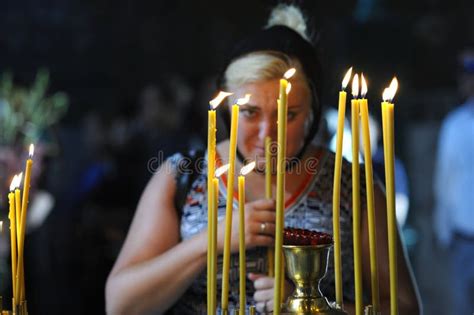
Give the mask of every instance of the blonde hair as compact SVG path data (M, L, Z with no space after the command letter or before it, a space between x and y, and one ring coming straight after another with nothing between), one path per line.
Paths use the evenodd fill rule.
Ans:
M304 78L304 74L300 63L298 60L290 58L284 54L271 51L264 51L260 52L253 52L235 60L229 65L225 73L225 85L227 89L231 91L243 85L256 82L270 80L283 77L283 75L289 68L296 68L297 72L292 80L298 80L298 78Z
M273 51L261 51L250 53L234 60L227 68L224 74L224 82L225 88L231 91L245 84L274 79L281 78L286 71L290 68L296 68L297 72L293 80L303 79L307 82L300 62L296 59L291 58L285 54ZM286 26L300 34L306 41L308 39L306 22L300 9L295 6L282 4L275 7L271 13L267 23L266 28L278 25Z

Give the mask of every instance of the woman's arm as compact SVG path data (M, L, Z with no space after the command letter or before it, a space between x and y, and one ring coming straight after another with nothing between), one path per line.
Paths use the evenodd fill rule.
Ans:
M152 310L163 312L176 302L206 265L207 241L207 232L203 232L188 240L179 243L179 219L174 204L175 184L174 175L167 161L152 178L148 184L141 198L125 242L118 258L108 278L106 285L106 304L107 314L137 314Z
M388 245L387 222L386 203L385 194L377 183L374 187L374 198L376 222L376 233L379 279L379 290L382 314L390 314L390 289L389 268ZM399 313L404 315L421 314L421 306L419 296L404 248L403 248L400 235L397 228L397 258L398 280L398 297ZM368 231L367 210L363 209L361 219L363 268L364 291L371 297L370 278L370 257Z

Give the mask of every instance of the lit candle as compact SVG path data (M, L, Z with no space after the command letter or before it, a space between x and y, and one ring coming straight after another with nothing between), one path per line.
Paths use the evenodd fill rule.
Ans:
M22 204L21 196L21 192L19 188L22 180L23 173L21 172L17 177L17 183L15 191L15 206L16 226L17 239L16 237L17 248L17 252L21 251L20 250L19 245L20 247L19 241L21 233L21 202ZM22 264L21 269L22 270L17 270L16 276L20 277L21 287L20 297L24 296L24 267Z
M214 218L213 199L214 199L213 186L212 182L214 178L215 168L216 142L216 109L223 100L233 93L221 92L214 99L209 102L210 106L208 113L208 175L207 179L208 189L208 244L207 267L207 301L208 313L211 313L212 301L212 296L216 294L215 289L211 289L210 287L212 283L211 279L214 271L213 269L214 263L213 242L212 234Z
M215 210L213 214L213 218L212 239L213 239L212 246L213 259L211 283L212 292L211 298L212 314L216 314L217 300L216 301L217 279L217 232L218 210L219 182L219 177L229 169L229 164L226 164L215 170L215 176L213 179L213 195L214 193L213 202L213 206L212 206Z
M360 112L363 137L364 154L366 187L367 209L368 217L369 241L371 278L371 286L372 306L375 314L380 313L379 298L379 286L377 260L376 237L375 215L374 204L372 156L369 126L368 100L365 97L367 93L367 84L362 73L361 78L362 91L361 89Z
M17 177L17 184L15 190L15 211L16 231L16 239L19 240L20 238L21 210L21 192L19 188L21 184L21 181L23 176L23 172L21 172ZM19 250L18 246L20 245L17 241L17 251Z
M17 303L15 285L16 287L16 281L15 281L17 273L16 271L17 265L17 251L16 232L15 201L15 197L14 190L17 186L18 181L17 179L17 175L15 175L11 183L10 188L10 192L8 195L10 211L8 216L10 220L10 226L11 248L12 274L12 284L13 298L14 304Z
M291 86L287 80L293 76L296 70L293 67L284 74L284 78L280 80L280 90L278 104L278 137L277 141L278 145L277 162L277 176L276 199L276 216L275 239L275 263L274 267L275 271L274 290L274 314L280 314L281 310L282 292L282 282L284 281L282 269L282 254L285 203L285 177L286 141L286 136L287 116L288 106L287 101Z
M272 199L272 167L271 144L271 137L267 136L265 139L265 199ZM267 251L268 269L268 274L270 277L274 277L274 253L273 248L269 247Z
M20 300L19 302L23 301L25 296L24 285L23 263L24 259L24 246L26 226L26 222L27 210L31 177L31 172L33 164L32 158L34 153L34 146L35 145L31 144L29 150L29 157L26 162L25 173L25 177L23 191L21 210L21 215L20 234L18 255L17 270L19 274L16 280L16 295Z
M360 227L360 183L359 148L359 100L357 99L359 94L359 87L358 76L356 73L353 80L352 90L353 98L351 101L351 118L352 140L352 196L353 218L353 240L354 262L355 299L355 307L356 315L362 315L363 309L362 282L361 240Z
M229 167L227 181L226 217L225 218L225 237L223 257L222 285L221 306L224 311L228 310L229 281L230 259L232 223L234 181L235 162L237 143L238 118L239 114L239 105L245 105L249 100L251 94L246 94L246 96L237 100L237 103L232 106L231 126L229 150Z
M21 181L23 177L23 172L21 172L18 176L17 174L17 179L15 191L15 202L16 208L15 206L16 220L16 232L17 236L16 240L17 254L19 250L19 237L20 229L21 199L21 192L19 188L21 184ZM16 276L20 275L24 278L24 274L23 265L22 268L21 272L17 270L16 272ZM19 279L23 282L23 278Z
M346 99L347 94L345 91L351 77L352 71L352 66L347 72L342 82L342 89L339 94L338 115L337 135L334 176L333 181L333 228L334 250L335 289L336 303L339 308L343 308L342 272L340 230L340 186L341 178L343 139L345 117Z
M387 216L388 237L389 255L390 287L390 304L391 314L398 314L398 293L397 264L397 255L396 250L397 236L397 232L395 206L395 189L394 166L394 105L392 102L398 87L398 82L395 77L391 83L389 88L384 91L382 107L384 151L385 174L386 182Z
M249 173L254 169L255 165L255 160L241 168L240 175L238 178L238 185L239 207L239 299L239 314L245 314L246 298L246 257L245 234L245 175Z

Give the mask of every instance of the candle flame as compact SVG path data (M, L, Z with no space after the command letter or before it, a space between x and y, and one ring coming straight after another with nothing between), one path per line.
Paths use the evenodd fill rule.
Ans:
M392 102L398 88L398 81L396 77L394 77L389 87L385 89L384 90L382 97L384 102Z
M286 94L289 94L292 88L292 86L290 82L289 82L286 88Z
M342 90L345 90L350 80L352 73L352 69L353 69L351 66L350 68L346 73L342 82Z
M354 98L357 98L359 94L359 81L358 74L355 74L352 83L352 94Z
M390 86L389 87L391 93L390 96L390 102L392 102L394 98L398 88L398 81L396 77L394 77L391 82Z
M295 68L291 68L285 72L284 77L284 78L288 80L289 79L296 73L296 69Z
M255 167L256 166L256 162L254 161L242 167L240 171L240 175L244 176L251 172Z
M390 92L390 88L385 88L383 92L382 97L383 101L386 102L389 100Z
M367 84L362 72L361 77L361 98L365 98L366 95L368 90Z
M15 175L12 180L10 186L10 191L12 191L16 188L17 180L17 175Z
M19 188L20 187L23 175L23 172L19 173L17 176L17 180L15 188Z
M251 94L245 94L245 97L241 98L238 99L237 102L238 105L243 105L248 103L250 99Z
M215 176L216 178L219 177L229 169L230 165L231 164L226 164L222 166L215 170Z
M218 95L208 103L212 106L212 109L216 109L225 98L233 94L233 93L226 92L222 91L219 91Z
M29 158L32 158L34 153L34 145L32 144L30 144L29 149Z

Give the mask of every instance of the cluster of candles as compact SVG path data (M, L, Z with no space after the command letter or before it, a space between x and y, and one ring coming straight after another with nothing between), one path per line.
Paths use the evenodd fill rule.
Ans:
M228 312L230 255L233 202L233 194L239 110L239 105L244 105L250 100L249 93L243 98L238 99L231 109L231 120L229 154L229 163L216 170L216 108L222 101L233 93L220 92L218 96L210 102L211 108L208 113L208 226L208 242L207 281L208 285L207 296L208 314L215 314L217 306L216 297L217 243L217 216L218 176L227 171L227 190L222 278L221 309ZM280 93L278 101L278 134L277 173L276 202L276 225L275 250L269 249L268 253L269 261L269 275L275 277L276 286L275 291L277 298L281 300L283 285L283 267L282 254L284 218L284 188L286 145L287 101L292 84L287 81L295 74L295 69L293 68L286 72L280 82ZM239 314L245 314L246 297L245 238L244 210L245 206L245 175L252 171L255 166L255 161L243 166L238 177L239 226ZM265 138L266 164L266 185L265 194L267 198L271 198L271 177L270 148L271 138Z
M368 89L363 73L360 77L361 88L359 92L359 76L355 74L352 83L351 118L352 142L352 200L354 271L355 293L355 305L356 315L362 314L363 310L361 237L360 224L361 217L360 202L360 179L359 154L360 130L362 130L364 153L369 242L372 313L380 314L379 287L376 242L376 236L372 158L370 139L368 101L365 97ZM397 234L395 204L394 159L394 106L392 102L398 87L398 80L394 78L389 87L383 91L382 114L383 138L386 188L388 243L390 283L390 306L391 314L398 314L397 273L397 259L396 250ZM336 304L341 308L343 304L342 293L342 273L339 211L340 207L340 189L342 158L342 145L345 115L346 97L345 89L351 79L352 69L351 67L343 79L342 87L339 98L337 136L333 192L333 225Z
M29 150L29 157L26 162L25 173L23 187L23 193L20 188L23 173L14 176L10 188L10 192L8 196L9 204L10 236L11 244L12 288L12 310L15 315L19 310L19 314L27 314L25 291L24 256L24 249L26 226L27 211L28 205L31 174L33 163L34 144L31 144Z
M248 102L250 95L240 99L232 106L229 154L229 163L216 170L216 107L232 93L220 92L218 96L210 102L211 107L208 113L208 225L207 297L208 314L216 314L217 224L218 176L227 171L227 190L222 278L221 309L228 312L230 251L233 204L233 194L238 125L239 106ZM376 242L376 234L372 166L368 113L367 84L363 75L360 76L361 88L359 94L359 76L355 74L352 82L351 121L352 138L353 238L354 259L355 303L356 315L362 314L363 308L360 214L359 133L361 128L363 138L369 235L372 305L373 314L378 314L380 310ZM277 163L275 245L274 249L269 249L269 275L275 277L274 296L274 314L281 314L280 306L282 301L284 276L282 247L283 243L286 142L288 95L292 87L288 80L296 73L293 68L286 72L280 82L280 91L278 100ZM395 211L394 170L394 106L392 101L399 85L395 77L383 94L382 111L383 135L387 204L387 216L389 257L391 314L398 314L396 251L397 233ZM352 67L344 77L339 97L336 156L335 161L333 195L333 226L336 306L343 308L342 289L342 274L340 228L340 184L341 180L343 135L347 94L345 90L352 76ZM245 314L246 297L245 286L246 277L245 262L245 234L244 215L245 193L245 176L255 167L255 161L242 168L238 180L239 222L239 314ZM266 181L265 197L271 198L271 184L270 141L268 137L265 141L266 167Z

